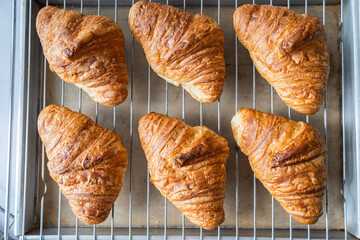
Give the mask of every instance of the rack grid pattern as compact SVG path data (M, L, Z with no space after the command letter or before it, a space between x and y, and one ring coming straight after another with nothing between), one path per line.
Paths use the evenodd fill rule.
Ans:
M130 175L129 212L129 224L128 233L125 237L130 240L134 238L132 226L132 205L131 180L133 133L133 114L134 50L134 38L132 37L132 45L129 80L130 94L130 122L129 131L130 139L128 153L128 171ZM47 237L44 233L44 200L46 196L47 188L47 184L44 176L45 172L45 151L43 143L40 148L42 153L40 174L44 187L44 192L41 197L40 204L39 236L27 236L25 231L26 187L26 174L24 177L24 192L22 220L22 239L30 238L33 239ZM11 133L9 130L9 145L7 169L6 202L5 209L1 209L5 214L5 218L4 235L1 239L6 239L14 222L13 217L9 212L10 167L11 151ZM234 170L236 174L236 225L235 238L239 240L239 208L238 204L239 188L238 184L239 180L238 172L239 166L238 160L239 156L239 150L237 148L235 166ZM238 109L238 77L239 73L238 66L238 42L236 34L234 47L235 53L235 104L234 115ZM14 66L15 32L14 28L15 22L15 0L13 0L12 6L13 12L12 38L11 47L12 51L11 60L11 74L12 72L11 90L13 89L14 75ZM146 234L145 238L148 240L152 237L150 234L150 198L149 171L147 171L147 186L146 213L147 219ZM253 182L253 203L254 207L253 232L253 239L257 239L257 230L256 197L257 183L254 173ZM46 107L47 62L44 56L43 63L42 104L42 108ZM61 204L62 195L60 189L58 191L58 222L56 238L62 239L61 214ZM150 65L148 65L147 84L147 111L151 112L151 93L150 88L151 84L151 72ZM325 210L324 215L326 219L326 239L329 239L329 234L328 195L326 189L325 200ZM252 69L253 73L252 106L256 110L256 79L255 75L256 71L254 64ZM114 213L114 204L110 215L111 220L110 234L106 236L112 239L119 239L115 236ZM168 236L167 225L167 200L165 197L163 238L166 240ZM272 206L271 229L271 239L275 239L274 212L274 198L272 197L271 208ZM29 0L29 20L28 33L30 37L33 30L32 21L32 7L33 1ZM221 116L220 100L217 101L217 131L220 135ZM29 103L30 89L28 86L27 91L26 122L26 129L29 129ZM325 96L324 109L324 118L325 140L327 144L327 117L326 98ZM182 120L186 123L185 108L186 106L184 89L182 89ZM186 240L185 218L182 213L182 220L181 239ZM78 112L82 113L82 90L78 89ZM166 81L165 100L165 115L168 115L168 84ZM274 113L274 89L270 85L269 90L271 93L271 113ZM107 239L97 234L97 228L94 224L92 234L92 239ZM80 239L78 218L76 218L76 223L74 235L74 239ZM64 106L65 82L61 82L61 105ZM114 21L117 22L118 8L118 0L114 0ZM116 114L117 108L113 106L113 130L117 129L116 122ZM31 37L28 38L28 62L31 62ZM200 115L199 124L203 126L203 104L200 102ZM218 0L217 11L217 21L220 25L220 16L221 2ZM11 104L9 112L10 120L12 119L12 106L13 104L12 91L10 91L10 99ZM289 219L290 229L289 239L293 239L292 224L292 219L290 215ZM323 16L322 21L326 25L325 12L326 1L323 0ZM29 142L28 136L26 133L25 156L27 157L28 146ZM346 233L346 204L344 200L344 224ZM222 238L221 229L219 225L216 238L219 240ZM98 0L97 10L97 14L101 15L101 1ZM311 228L308 224L307 233L307 238L311 240ZM30 64L27 73L27 84L30 85ZM83 13L84 7L84 0L80 0L80 12ZM204 5L204 1L200 0L200 13L203 13ZM308 5L308 0L304 0L305 13L307 13ZM96 106L96 123L98 120L98 103L94 103ZM238 0L234 0L234 10L239 6ZM201 228L199 230L199 238L203 239L203 232ZM291 4L290 0L286 0L287 7L291 9ZM62 7L67 9L67 1L64 0ZM183 0L183 10L186 11L186 0ZM288 107L288 118L291 119L291 109ZM306 115L306 122L310 122L310 117ZM9 129L12 128L12 122L9 120ZM171 4L171 0L166 0L166 4ZM341 22L342 20L342 0L341 2ZM27 159L25 159L25 170L27 167ZM272 5L272 0L269 0L268 4ZM341 54L343 50L343 46L341 42ZM50 2L46 0L46 6ZM134 0L131 0L131 4L134 4ZM346 240L347 234L343 234ZM254 5L257 0L253 0ZM326 167L328 162L326 157Z

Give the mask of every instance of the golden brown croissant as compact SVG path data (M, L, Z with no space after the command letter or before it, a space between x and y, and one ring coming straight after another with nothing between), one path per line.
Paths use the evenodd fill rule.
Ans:
M177 208L179 208L190 221L199 226L209 230L217 227L223 222L225 218L223 206L223 201L225 194L226 172L225 166L229 151L228 144L226 140L204 126L191 127L176 118L172 118L156 113L150 113L139 119L139 134L142 146L146 156L151 177L151 181L163 196L167 197Z
M127 163L127 152L120 137L114 132L95 124L89 117L57 105L50 105L42 110L38 118L38 129L40 137L45 146L47 156L49 160L48 165L49 172L51 176L58 184L63 194L67 198L74 213L82 222L89 224L97 224L105 221L111 210L112 204L117 198L122 186Z
M324 162L326 151L326 147L322 138L318 130L309 124L302 122L295 122L276 115L263 113L252 109L240 109L231 122L232 127L235 139L242 152L249 157L250 164L256 176L268 190L273 197L278 201L291 216L299 222L305 224L315 224L322 214L322 202L324 193L326 186L327 172Z
M143 48L145 52L147 60L154 71L161 77L167 81L177 86L181 86L192 95L192 97L201 102L213 102L219 99L222 93L223 89L225 73L225 65L223 49L224 45L224 37L220 26L211 18L205 15L198 14L194 16L179 9L165 5L143 1L139 1L130 9L129 18L129 23L131 31L135 38Z
M88 16L72 11L71 11L48 6L41 9L36 20L36 27L43 49L44 54L49 62L50 69L58 74L62 80L70 83L74 83L77 87L81 88L95 101L108 106L115 106L125 101L127 94L127 88L128 78L124 54L124 47L125 41L121 30L119 26L109 18L102 16Z
M297 111L304 114L312 114L318 111L324 99L324 92L328 80L329 68L329 55L326 44L326 36L324 27L318 19L305 14L300 15L284 7L279 7L263 5L243 5L236 10L233 17L234 27L239 40L249 51L251 57L259 73L274 87L281 98L288 106Z

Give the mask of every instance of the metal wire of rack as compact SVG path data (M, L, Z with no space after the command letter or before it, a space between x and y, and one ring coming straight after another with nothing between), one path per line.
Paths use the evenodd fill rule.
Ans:
M129 116L130 120L129 133L130 138L129 143L130 148L128 158L128 174L130 175L129 210L129 221L128 234L126 237L130 240L134 238L132 230L132 184L131 179L133 135L133 99L134 95L133 90L134 76L134 39L132 36L132 43L130 73L130 105ZM9 199L11 156L11 146L12 110L13 102L12 91L10 91L11 104L9 108L10 117L9 126L9 146L7 168L6 202L4 211L5 215L4 238L8 238L8 232L12 225L8 223L11 216L9 212ZM47 192L47 183L45 179L45 151L43 143L41 146L41 180L44 186L44 190L40 202L39 234L37 236L41 239L45 238L44 231L44 202ZM25 151L25 173L23 185L24 187L22 219L22 238L37 239L33 236L27 237L25 228L26 224L26 197L27 175L28 150L29 138L26 131ZM239 240L239 178L238 174L239 166L239 149L237 148L235 154L235 168L236 186L235 193L236 197L235 210L236 214L235 231L234 237ZM147 222L145 239L151 240L150 229L150 197L149 171L147 171L146 196L146 214ZM235 34L235 114L238 109L238 97L239 77L238 44L237 37ZM256 197L257 187L255 175L253 177L253 212L254 216L253 221L253 239L257 239L257 214ZM47 61L43 56L42 109L46 106ZM31 66L28 64L27 80L26 130L29 128L29 116L30 78ZM61 204L62 195L60 189L58 191L58 214L57 239L62 239L61 214ZM151 112L151 68L148 64L147 87L147 112ZM252 107L256 110L256 70L253 64L252 93ZM325 202L325 218L326 220L325 239L329 239L328 193L326 189ZM272 196L271 201L271 239L275 239L275 224L274 199ZM169 237L167 230L167 201L164 197L164 218L163 239L165 240ZM114 210L114 204L111 213L111 225L109 238L113 239L121 239L115 235ZM217 132L221 134L221 108L220 99L217 103ZM29 20L28 33L31 37L32 31L32 1L29 1ZM182 90L181 113L182 119L185 123L185 93L183 88ZM324 118L325 140L327 144L327 118L326 95L324 105ZM14 29L15 23L15 0L13 0L12 50L14 46L15 33ZM181 239L185 240L185 218L183 213L180 218L182 223L181 230ZM168 84L166 81L165 90L165 115L168 115ZM270 86L270 95L271 113L274 113L274 89ZM78 111L82 113L82 89L78 90ZM203 126L203 104L200 102L199 111L199 124ZM117 22L118 14L118 0L114 0L114 21ZM217 0L217 21L220 26L221 1ZM62 80L61 89L61 105L64 106L65 84ZM31 39L29 36L28 45L28 62L30 62L32 54ZM76 240L80 238L78 218L76 222L74 235ZM345 231L344 238L347 239L346 220L346 203L344 199L344 221ZM12 53L11 61L12 85L14 77L14 56ZM116 107L113 107L113 130L116 130ZM290 216L289 223L289 239L293 239L292 224L292 220ZM98 238L96 225L93 225L92 238L96 239ZM325 11L326 1L323 0L323 23L326 24ZM98 103L96 103L95 122L98 122L99 108ZM97 14L101 15L101 1L98 0L97 9ZM220 240L222 237L220 225L217 230L217 239ZM311 228L308 224L307 234L307 238L311 240ZM80 0L80 12L83 13L84 9L84 0ZM200 0L200 13L203 13L204 5L202 0ZM199 234L200 240L203 240L203 231L200 227ZM341 1L341 23L343 18L343 1ZM66 9L67 5L67 0L63 0L63 8ZM183 10L186 11L186 0L183 0ZM305 0L305 13L307 13L308 1ZM291 109L288 107L288 118L291 119ZM290 0L285 0L289 9L291 7ZM238 0L235 0L235 10L238 6ZM340 49L343 54L343 46L341 42ZM342 71L342 84L344 84L343 78L344 73ZM345 182L346 177L344 170L343 178ZM309 122L309 116L306 116L306 122ZM328 161L326 157L326 165L328 168ZM272 0L269 0L269 4L273 4ZM46 0L46 6L50 2ZM131 6L135 1L131 0ZM166 0L166 4L169 4L169 0ZM342 63L344 61L342 53ZM257 2L253 0L254 5Z

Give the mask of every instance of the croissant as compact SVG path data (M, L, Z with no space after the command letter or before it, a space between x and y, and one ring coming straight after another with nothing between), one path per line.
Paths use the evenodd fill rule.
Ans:
M213 19L205 15L198 14L194 16L177 8L165 5L143 1L139 1L130 9L129 18L129 23L131 31L137 41L144 49L147 60L154 71L161 77L167 81L177 86L181 86L190 93L192 97L201 102L213 102L219 99L222 93L223 89L225 75L224 44L224 36L220 27Z
M108 106L115 106L125 101L127 94L127 88L128 78L124 54L124 47L125 41L121 30L119 26L109 18L102 16L88 16L72 11L71 11L48 6L41 9L38 14L36 20L36 27L43 49L44 54L48 60L50 69L56 72L62 80L73 84L82 89L95 101Z
M305 14L300 15L284 7L279 7L264 5L250 5L246 4L238 8L235 12L233 18L234 27L239 40L249 51L251 57L258 71L276 90L281 99L291 108L303 114L313 114L318 111L324 100L324 93L328 79L329 71L329 55L326 44L326 35L323 24L317 19Z
M302 122L295 122L276 115L263 113L252 109L240 109L231 121L232 128L235 139L242 152L249 157L250 165L256 176L270 193L294 219L303 224L315 224L322 214L322 209L323 197L326 186L327 172L324 162L326 154L326 147L322 138L318 130L309 124Z
M67 108L56 105L50 105L42 110L38 118L38 129L40 137L45 146L48 159L48 167L50 175L59 186L63 194L69 201L72 210L77 217L83 222L87 224L97 224L106 220L112 207L112 203L116 200L123 184L123 180L127 162L127 152L120 137L114 132L95 124L90 118L82 114L72 111Z
M225 166L227 157L229 156L229 150L227 141L223 138L207 128L203 126L192 127L175 118L171 118L157 113L149 113L140 118L138 129L142 147L145 153L152 182L162 195L168 198L177 208L181 210L188 219L195 224L205 229L210 230L215 228L221 224L225 218L223 206L223 201L225 194L226 172Z

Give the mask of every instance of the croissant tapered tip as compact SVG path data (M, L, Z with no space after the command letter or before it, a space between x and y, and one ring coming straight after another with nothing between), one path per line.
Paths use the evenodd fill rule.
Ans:
M323 101L322 99L320 104L317 104L318 100L314 100L317 102L310 103L305 105L306 104L299 106L291 106L292 109L302 114L307 115L312 115L319 111L319 110L321 107ZM287 104L290 105L291 105L291 103Z
M38 127L38 131L40 128L40 127L43 123L43 122L47 117L48 113L56 111L58 111L60 106L59 105L51 104L42 109L38 117L38 123L37 121Z
M149 2L145 1L139 1L137 2L130 8L128 18L129 25L131 26L132 25L131 22L135 20L136 20L136 15L139 14L140 9L143 9L147 4L151 4ZM132 28L130 27L131 32L132 30Z
M308 224L311 225L317 223L318 219L319 221L320 215L319 217L311 218L306 218L296 217L292 215L293 218L300 223L304 224Z
M246 117L247 119L251 118L255 118L257 111L253 109L246 108L242 108L237 111L237 112L233 117L231 121L232 126L233 125L237 124L241 124L243 122L247 120L243 117Z
M46 6L42 8L41 8L39 12L38 13L37 17L41 18L42 17L43 17L46 12L53 11L59 11L61 10L57 8L52 6Z
M157 116L165 116L159 113L151 112L149 113L148 113L144 115L141 117L140 118L138 122L139 124L138 123L139 132L140 130L143 126L144 121L150 118Z
M253 109L249 108L240 108L237 112L237 114L247 114L245 113L252 114L256 114L257 111Z
M153 135L155 130L154 127L155 126L160 123L161 119L162 119L167 116L162 114L153 112L151 112L149 113L144 115L139 119L138 124L138 130L140 139L142 139L147 142Z
M205 222L197 222L196 224L206 230L213 230L222 224L225 220L225 214L223 209L222 212L219 214L220 215L215 217L210 215L206 217L208 217L208 219L217 219L217 221L211 224L209 224Z
M94 101L106 106L113 107L119 105L125 101L128 95L128 93L127 89L122 89L124 90L117 90L110 92L110 91L105 93L108 95L113 95L112 97L110 96L111 97L108 96L104 97L103 94L99 93L97 95L92 93L91 91L86 92L91 96Z
M39 11L36 18L36 29L38 34L40 38L41 39L43 35L45 35L44 31L43 30L49 22L50 22L54 12L56 12L58 9L54 7L50 6L46 6Z

